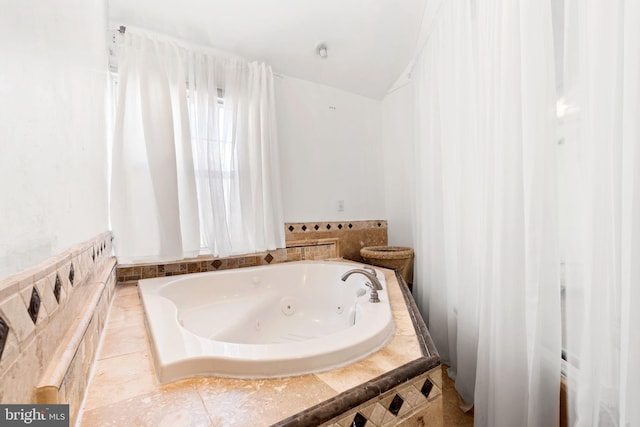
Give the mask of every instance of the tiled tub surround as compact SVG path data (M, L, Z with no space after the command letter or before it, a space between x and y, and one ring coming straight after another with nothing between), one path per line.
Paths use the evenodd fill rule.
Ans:
M4 279L0 284L0 378L0 402L5 403L35 403L39 400L48 403L58 402L71 404L70 411L73 418L79 408L86 386L90 369L104 322L109 300L115 285L115 260L111 255L111 233L104 233L28 270ZM45 393L37 394L37 386L48 386Z
M118 265L117 274L118 283L133 282L143 279L201 272L214 271L302 260L323 260L343 257L350 260L361 261L360 248L367 246L380 246L387 245L387 220L369 220L365 221L287 223L285 223L286 248L250 254L220 258L206 256L165 263L154 263L123 265Z
M408 291L394 272L384 270L397 331L389 345L365 359L343 368L321 373L278 379L250 380L208 377L198 377L162 385L156 379L144 321L144 316L136 285L132 283L118 286L104 332L100 349L81 415L80 424L88 426L115 425L174 425L197 426L223 425L256 426L273 424L310 426L329 422L342 415L368 420L367 426L374 426L380 411L377 405L394 404L384 409L391 413L398 411L392 421L396 423L407 420L437 403L441 390L437 373L430 372L432 385L428 397L420 398L411 393L422 380L421 390L427 380L424 375L439 365L439 358ZM433 414L435 425L442 425L441 414ZM393 389L400 397L387 402ZM375 406L369 411L370 403Z

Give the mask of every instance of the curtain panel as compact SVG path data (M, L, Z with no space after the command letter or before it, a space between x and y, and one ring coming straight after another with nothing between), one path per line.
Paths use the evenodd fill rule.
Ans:
M573 233L567 233L566 265L567 311L567 347L570 365L567 375L570 407L570 424L576 426L640 426L640 309L640 175L640 4L637 0L601 1L565 0L565 100L574 112L566 119L572 130L564 145L570 162L564 164L573 185L568 188L572 198L570 217L577 219L572 223Z
M127 32L119 51L118 93L112 154L111 223L114 234L114 249L121 263L177 260L198 255L200 246L198 212L191 141L188 123L185 82L184 51L173 44L158 41Z
M281 204L272 71L266 64L247 63L237 59L219 57L146 34L127 30L118 52L118 73L119 85L113 146L111 202L111 217L116 254L123 263L176 260L199 255L202 240L208 252L216 256L255 252L285 246Z
M454 1L443 1L434 18L431 31L414 67L416 111L417 211L418 237L416 263L420 285L416 294L435 342L467 410L474 403L475 426L553 426L558 424L560 373L560 293L557 259L555 189L555 88L550 3L546 1Z
M190 95L188 101L193 136L202 232L207 249L216 256L247 253L284 246L284 234L282 217L272 70L264 64L246 63L233 59L222 61L201 53L191 52L187 59L189 90Z

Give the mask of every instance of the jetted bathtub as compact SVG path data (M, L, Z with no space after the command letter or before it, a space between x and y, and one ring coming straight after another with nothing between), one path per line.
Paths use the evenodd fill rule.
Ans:
M378 292L380 303L369 303L370 290L365 284L368 280L363 274L352 274L345 282L340 279L345 272L362 266L352 263L321 261L299 261L280 264L143 280L138 283L145 311L157 375L162 383L197 375L209 375L244 378L283 377L327 370L352 363L371 354L386 345L393 335L394 327L384 275L378 270L376 274L384 289Z

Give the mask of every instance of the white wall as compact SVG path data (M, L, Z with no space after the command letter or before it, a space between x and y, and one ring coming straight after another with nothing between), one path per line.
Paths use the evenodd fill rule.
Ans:
M0 51L3 57L0 67L0 279L28 267L108 229L106 139L105 135L106 43L106 0L30 0L16 1L4 0L0 6Z
M394 92L387 95L382 102L382 123L383 151L385 171L385 195L386 217L389 229L388 234L390 246L406 246L413 247L413 230L412 221L414 210L414 170L412 137L413 139L413 105L412 86L410 82Z
M381 103L375 100L295 78L276 76L275 88L280 155L284 218L285 222L360 220L367 219L385 219L384 185L381 128ZM337 212L338 200L344 200L344 212Z

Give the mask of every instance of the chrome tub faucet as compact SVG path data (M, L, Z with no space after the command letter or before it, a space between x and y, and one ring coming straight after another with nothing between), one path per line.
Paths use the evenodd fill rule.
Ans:
M358 268L350 270L343 274L341 278L342 281L346 281L349 276L356 273L364 275L371 282L365 282L365 285L371 289L370 297L368 302L375 303L381 302L378 296L378 290L383 290L383 288L375 273L375 270L369 267L363 267L362 269L358 269Z

